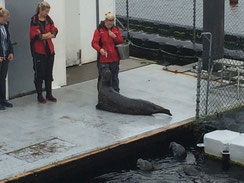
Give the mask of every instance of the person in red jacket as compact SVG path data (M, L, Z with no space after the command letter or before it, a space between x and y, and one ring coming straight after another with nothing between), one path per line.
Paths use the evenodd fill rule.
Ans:
M110 12L109 12L105 14L105 20L101 22L97 29L95 30L92 42L92 46L98 53L98 58L97 63L99 76L98 77L98 90L99 88L99 83L101 79L102 71L103 73L104 68L109 68L112 74L111 85L114 89L115 91L119 92L119 81L118 77L119 69L119 63L120 59L118 51L116 47L116 45L121 43L123 42L123 38L121 34L120 29L115 26L114 25L114 15Z
M36 89L37 95L37 99L39 103L46 103L47 100L54 102L58 101L52 94L53 68L55 51L54 53L54 46L51 40L57 36L58 30L55 26L53 20L48 16L50 9L50 5L46 2L40 2L37 7L37 11L35 15L31 18L30 35L31 51L33 58L33 68L35 73L34 77L34 81ZM46 97L45 101L42 94L42 87L43 79L45 81Z

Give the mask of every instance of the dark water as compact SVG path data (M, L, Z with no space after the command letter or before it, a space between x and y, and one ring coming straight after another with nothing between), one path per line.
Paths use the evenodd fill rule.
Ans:
M218 160L209 159L193 149L188 152L187 159L184 161L179 161L175 160L172 156L166 156L162 158L158 158L149 160L154 166L156 169L150 172L146 172L136 169L137 168L112 172L95 178L86 182L93 183L104 183L102 182L111 183L178 183L176 182L185 183L244 183L244 167L240 167L232 164L230 168L227 172L222 170L222 162ZM193 168L198 171L197 175L193 175L189 176L183 170L185 166L189 166Z
M110 158L112 162L93 162L98 164L93 170L88 172L84 175L81 170L76 170L77 175L60 180L54 183L125 183L244 183L244 166L240 166L231 164L229 170L225 171L223 169L223 163L222 161L205 156L203 152L195 147L196 143L202 142L202 138L205 133L218 129L226 129L238 132L244 133L244 107L220 115L215 118L207 119L200 123L195 123L192 129L186 128L185 131L180 130L180 131L175 130L168 134L158 142L150 141L150 144L146 144L139 149L134 149L131 147L128 155L119 157L114 156ZM183 161L179 161L173 158L172 153L170 152L166 141L172 141L173 139L187 148L187 158ZM136 166L136 160L139 158L143 158L151 162L155 168L153 171L147 172L139 170ZM185 167L190 167L190 170L197 170L195 175L190 175L185 171ZM162 140L165 143L161 143ZM122 153L127 151L122 151Z
M170 23L178 24L184 26L184 25L191 26L193 25L193 0L129 0L129 16L139 18L141 18ZM238 6L230 6L229 0L225 0L225 31L234 34L239 34L244 35L244 0L239 0ZM202 28L203 22L202 23L203 15L203 0L196 0L196 25L198 28ZM116 0L116 13L119 15L126 15L126 7L125 0Z
M244 183L244 167L238 166L231 163L229 171L224 171L222 167L222 161L213 159L205 156L202 152L193 147L188 148L188 153L187 157L185 161L178 161L173 158L171 154L165 155L159 155L157 152L156 155L152 155L150 160L150 155L148 159L154 166L156 170L149 172L144 172L136 168L135 161L127 164L129 164L126 168L114 169L115 170L110 169L108 173L89 180L88 183L101 183L103 182L110 183L175 183L179 182L180 183ZM226 129L238 132L244 133L244 107L236 110L224 113L216 118L210 118L205 120L200 124L196 124L194 129L194 133L195 142L202 142L202 135L210 131L218 129ZM198 170L199 173L195 176L189 176L183 171L184 167L189 165L193 167Z

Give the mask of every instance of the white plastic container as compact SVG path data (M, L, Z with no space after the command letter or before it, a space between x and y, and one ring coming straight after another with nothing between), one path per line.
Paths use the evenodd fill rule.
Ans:
M240 136L240 133L227 130L218 130L211 132L204 135L204 142L205 150L204 148L205 153L209 154L210 155L216 156L221 158L222 156L222 151L225 150L229 150L231 155L232 153L232 152L230 148L230 144L232 141L234 139ZM234 147L235 146L232 146L232 150ZM244 153L243 151L243 155L244 157Z
M232 160L233 161L244 165L244 134L240 134L239 136L232 140L229 146L230 156L230 160Z

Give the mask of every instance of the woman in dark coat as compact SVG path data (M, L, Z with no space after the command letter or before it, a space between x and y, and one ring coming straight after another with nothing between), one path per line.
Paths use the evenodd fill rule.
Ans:
M5 110L5 107L13 107L13 105L7 101L6 100L6 78L8 70L8 67L9 61L13 60L13 50L12 45L10 40L10 36L8 28L9 26L8 17L9 19L9 13L7 9L0 7L0 42L1 40L0 47L0 110Z

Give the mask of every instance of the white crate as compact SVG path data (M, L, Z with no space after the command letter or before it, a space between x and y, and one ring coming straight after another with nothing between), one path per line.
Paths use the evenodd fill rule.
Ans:
M239 136L232 140L229 146L230 154L230 158L232 161L240 163L244 165L244 134L240 134Z
M205 149L204 147L205 153L219 157L223 157L222 156L221 152L227 148L229 148L229 145L233 139L238 138L236 137L240 136L240 133L227 130L218 130L211 132L204 135L204 143Z

